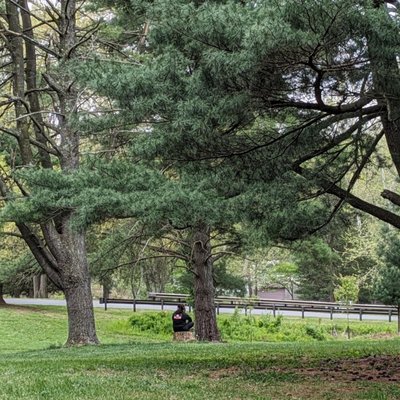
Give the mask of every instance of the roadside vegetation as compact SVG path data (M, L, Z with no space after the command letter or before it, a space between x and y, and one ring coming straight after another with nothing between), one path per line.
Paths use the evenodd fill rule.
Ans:
M96 310L97 328L102 345L67 348L63 346L67 336L67 321L64 307L22 307L9 306L0 308L0 400L93 399L175 399L183 396L190 399L398 399L400 395L400 367L399 344L395 323L351 321L350 327L355 334L350 341L345 334L346 322L313 319L261 318L232 315L220 315L219 322L224 339L223 343L173 343L171 333L156 332L158 324L167 327L168 313L133 312L126 310ZM313 338L312 329L320 331L326 339ZM249 327L254 327L253 337L241 337L241 333L248 334ZM288 332L292 332L292 340L297 334L297 341L289 342ZM258 337L263 330L269 332L265 338ZM338 335L330 335L333 325Z

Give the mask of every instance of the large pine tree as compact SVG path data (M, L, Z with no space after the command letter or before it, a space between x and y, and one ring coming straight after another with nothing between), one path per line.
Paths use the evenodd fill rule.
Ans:
M345 202L399 228L400 217L379 200L370 203L352 193L365 167L370 163L380 141L386 139L394 168L400 172L398 121L398 68L396 58L400 49L397 21L386 3L369 0L310 0L226 1L140 0L111 2L127 17L122 19L125 43L115 47L108 62L88 62L80 73L100 94L113 97L119 109L98 123L91 121L92 129L123 125L125 130L121 137L129 144L128 161L145 160L145 166L162 173L169 183L161 183L163 189L147 197L147 206L137 197L133 199L135 214L140 210L170 218L175 225L192 228L194 265L202 265L202 272L210 269L209 233L224 223L231 227L234 222L249 220L258 225L268 234L293 239L324 224L324 207L327 203L335 213ZM398 194L385 189L381 196L399 206ZM132 51L124 60L115 58L121 49ZM306 200L323 196L322 202L306 206ZM139 33L140 40L129 38L132 32ZM204 297L211 299L212 286Z
M128 3L145 8L150 27L148 42L153 56L136 66L120 67L119 72L114 69L103 83L104 90L115 75L123 88L117 96L131 120L153 122L152 133L136 146L144 154L173 162L200 160L213 160L208 164L220 168L230 167L235 173L233 178L259 184L256 190L265 190L264 183L273 181L294 186L309 196L332 194L339 199L332 207L334 212L345 202L399 228L400 217L390 209L392 204L400 205L398 194L392 190L382 190L381 197L393 203L388 207L382 207L383 201L368 202L352 193L364 169L372 160L380 141L386 140L394 169L400 172L400 145L398 132L399 108L399 72L396 58L400 49L397 12L387 1L358 0L278 1L158 1Z

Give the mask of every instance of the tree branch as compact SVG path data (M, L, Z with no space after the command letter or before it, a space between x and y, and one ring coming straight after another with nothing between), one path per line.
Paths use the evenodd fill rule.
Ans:
M60 54L59 54L47 47L43 45L39 42L30 38L26 35L22 33L20 33L7 29L4 26L0 26L0 33L5 33L12 36L16 37L20 37L30 42L47 53L59 59L61 58Z
M394 204L398 206L400 206L400 195L391 191L387 189L386 189L382 191L381 196L386 199L390 201Z
M60 35L61 33L59 30L47 21L43 19L36 14L35 14L27 8L20 5L18 1L12 0L7 0L9 1L22 10L31 16L38 21L42 22L41 23L46 25L56 32L56 33Z
M44 145L36 140L32 138L29 138L29 142L33 145L47 152L56 156L59 156L59 152L55 149L52 149ZM0 126L0 131L1 131L10 135L17 139L19 139L19 134L16 132L10 129Z

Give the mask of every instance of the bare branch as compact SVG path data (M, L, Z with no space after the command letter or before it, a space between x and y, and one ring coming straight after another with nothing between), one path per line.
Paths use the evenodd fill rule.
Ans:
M55 149L48 148L48 147L36 140L32 138L29 138L30 143L35 146L44 150L49 153L54 155L57 156L59 155L59 152ZM0 126L0 131L1 131L10 135L16 138L17 140L20 136L19 133L6 127Z
M47 53L57 58L61 58L60 54L59 54L47 47L43 45L35 40L30 38L26 35L22 33L15 32L4 27L1 27L0 32L1 33L5 33L11 35L11 36L20 37L30 42Z
M38 21L42 22L41 23L46 25L56 32L56 33L61 34L61 32L51 24L47 21L35 14L30 10L20 5L18 1L12 0L7 0L9 1L22 10L34 18Z

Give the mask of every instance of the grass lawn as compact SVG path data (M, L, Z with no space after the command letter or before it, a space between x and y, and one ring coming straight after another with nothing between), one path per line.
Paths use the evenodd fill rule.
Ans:
M216 344L208 343L172 343L170 339L161 339L147 333L134 333L127 322L131 311L96 310L98 332L102 345L76 348L64 348L60 345L66 341L66 322L65 309L61 307L8 307L0 308L0 400L31 400L86 399L91 400L162 399L311 399L400 399L400 340L392 336L381 340L369 339L293 342L229 342Z

